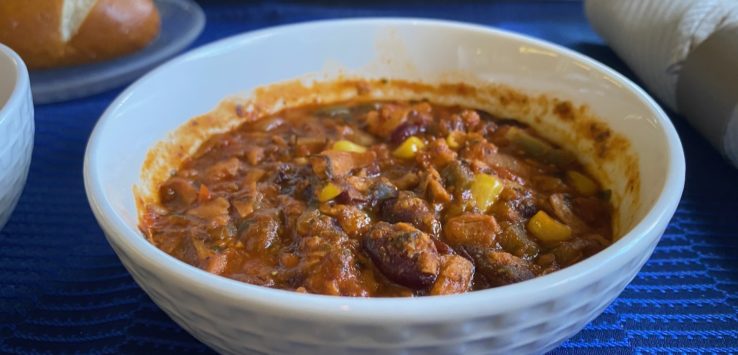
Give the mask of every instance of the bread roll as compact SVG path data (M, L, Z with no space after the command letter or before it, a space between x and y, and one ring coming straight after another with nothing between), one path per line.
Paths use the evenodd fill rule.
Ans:
M158 35L160 28L160 20L158 12L152 0L0 0L0 41L17 51L31 69L43 69L81 64L110 59L134 52L146 46Z

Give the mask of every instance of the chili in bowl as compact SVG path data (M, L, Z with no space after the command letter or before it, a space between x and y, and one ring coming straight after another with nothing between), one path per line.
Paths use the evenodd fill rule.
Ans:
M111 245L131 275L165 312L194 336L219 352L318 353L537 353L549 350L580 330L618 296L649 257L678 204L684 181L684 156L677 136L665 113L638 86L594 60L555 45L511 33L466 24L412 19L357 19L293 25L244 34L199 48L154 70L129 87L103 114L89 141L85 159L85 185L91 207Z
M141 212L141 229L155 246L183 261L212 273L257 285L303 292L345 296L412 296L453 294L502 286L557 271L601 250L612 242L610 194L585 172L575 154L546 141L531 127L511 119L501 119L481 110L457 106L441 106L428 101L354 101L289 108L263 117L252 116L234 130L211 137L158 188L158 203L146 204ZM392 84L357 81L358 91ZM236 104L234 113L237 117L244 106Z

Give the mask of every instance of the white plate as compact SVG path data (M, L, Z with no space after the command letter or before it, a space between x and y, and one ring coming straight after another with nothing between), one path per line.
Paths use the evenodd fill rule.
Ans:
M103 62L64 68L36 71L30 73L31 84L34 103L49 103L63 101L93 95L114 88L132 81L153 67L176 54L194 41L201 32L205 24L205 16L201 8L193 0L154 0L161 16L161 33L149 46L133 54L116 59Z

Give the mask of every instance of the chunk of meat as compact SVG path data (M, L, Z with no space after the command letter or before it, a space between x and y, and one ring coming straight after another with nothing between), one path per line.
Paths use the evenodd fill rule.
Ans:
M491 170L494 171L495 175L512 183L522 186L526 185L526 181L520 177L516 175L508 169L500 166L491 166Z
M363 153L347 152L331 150L327 150L309 159L315 174L322 178L337 178L345 176L355 169L366 167L375 161L376 157L375 152L369 151Z
M342 190L333 200L337 203L342 204L358 204L364 202L365 200L364 196L360 193L352 186L349 185Z
M254 168L256 169L251 169L246 172L241 183L241 188L249 190L254 190L257 186L256 184L266 175L266 171L262 169Z
M201 219L210 221L216 225L223 225L229 222L229 211L230 203L224 197L218 197L202 203L198 206L188 210L187 214L201 218Z
M403 190L410 190L415 188L420 182L419 174L413 171L410 171L397 178L392 179L391 181L398 189Z
M538 276L546 275L553 272L560 270L560 267L556 260L555 255L551 253L547 253L540 256L535 260L536 265L540 268L540 273L539 271Z
M321 206L320 211L337 219L338 222L342 229L352 238L358 238L364 233L371 222L371 220L366 213L354 206L348 205L338 204L336 205L325 205Z
M518 158L504 153L496 152L485 157L485 162L494 167L502 167L524 180L529 178L535 175L535 171L532 166L526 164Z
M195 237L208 235L208 230L211 226L202 222L199 218L185 214L159 214L160 212L150 208L143 217L145 225L144 231L150 239L152 243L165 252L173 255L184 239L183 235ZM151 238L150 235L157 235L156 239Z
M452 247L463 246L473 246L485 248L492 248L495 244L496 235L500 232L500 228L493 216L481 214L464 214L448 219L443 229L445 239Z
M605 247L609 243L605 240L602 240L600 236L594 235L585 236L587 237L574 239L570 241L564 242L551 251L555 256L558 264L565 267L573 264L585 258L598 252Z
M391 104L385 104L378 110L369 111L365 118L367 128L369 132L383 138L388 138L392 137L394 132L412 116L418 117L412 120L416 120L420 122L425 121L424 116L430 115L432 108L428 103L420 103L411 106ZM400 137L404 132L395 134Z
M292 197L284 195L277 196L277 205L281 211L283 232L283 236L293 236L296 232L295 230L296 222L301 215L306 211L307 207L305 203Z
M295 223L296 227L296 233L301 237L319 236L319 237L340 242L342 238L347 237L334 218L324 214L316 209L308 209L301 214L297 219Z
M210 200L212 197L212 195L208 187L204 184L200 184L197 200L199 203L203 203Z
M222 274L228 272L232 272L237 269L243 261L242 255L237 251L232 249L219 251L209 247L206 241L191 237L180 238L180 242L176 249L172 250L172 254L179 259L206 271L217 274Z
M449 163L455 160L457 156L457 153L450 149L444 139L433 139L426 147L426 148L420 156L424 158L426 157L433 166L439 169L442 168Z
M309 175L309 167L291 163L277 163L271 176L273 183L277 185L281 194L302 196L311 185L310 179L304 178Z
M430 291L430 295L441 295L465 293L471 289L474 273L474 266L469 260L457 255L445 255L441 257L441 267L437 278Z
M243 152L243 156L250 165L254 166L260 163L264 159L265 153L265 149L262 147L250 145L245 148Z
M205 173L205 177L207 181L211 182L215 182L230 178L236 175L241 167L241 163L239 159L233 157L228 159L220 161L214 164L207 169Z
M333 295L354 296L367 296L372 289L365 284L371 284L371 280L367 282L361 278L361 271L358 266L359 260L356 255L360 245L357 240L352 240L337 224L336 219L316 210L306 210L296 221L296 229L300 238L297 242L297 248L295 255L302 256L296 268L290 271L290 283L294 288L303 287L307 292Z
M240 253L234 250L224 250L226 251L213 252L213 254L204 259L204 270L220 275L231 272L237 269L243 261Z
M277 209L263 209L255 212L248 217L241 225L239 234L239 238L244 245L246 250L252 253L264 252L279 240L281 229L281 224L280 211Z
M242 282L267 287L276 287L275 275L272 274L272 268L261 261L256 259L245 259L242 268L248 272L239 272L231 274L229 277Z
M491 213L497 216L500 221L508 221L512 223L517 223L533 216L539 209L536 203L532 190L520 187L505 188L500 195L500 203L494 204L491 208Z
M369 178L360 176L350 176L346 178L346 183L351 187L361 194L368 194L374 182L374 179Z
M187 208L195 202L198 196L198 191L192 184L190 180L174 176L161 185L159 191L160 200L167 209L174 211L180 211Z
M440 258L433 241L431 237L407 223L390 224L385 222L379 222L372 227L369 232L365 234L363 241L364 248L380 271L389 279L401 285L416 289L428 287L436 280L440 266Z
M264 197L263 193L255 189L247 191L240 196L232 200L231 203L238 213L239 217L244 218L248 216L260 207L262 201Z
M484 162L488 165L495 168L504 168L513 174L523 179L527 179L535 175L531 166L521 159L509 154L498 151L498 148L493 144L485 140L478 140L471 144L467 144L467 148L462 151L462 157L471 161L475 160L479 160Z
M337 241L318 236L312 236L300 240L298 247L298 254L304 256L296 269L297 273L293 277L296 288L303 287L307 292L330 295L341 296L366 297L370 294L371 289L367 289L362 280L355 251L356 247L344 237L339 237Z
M181 260L202 269L205 269L207 265L206 259L212 256L215 253L207 247L204 241L199 239L196 237L186 237L184 238L180 238L179 242L175 248L171 251L172 255Z
M446 117L439 122L438 129L442 135L446 136L452 132L467 132L463 122L462 118L457 114L453 114Z
M411 224L423 231L437 236L441 229L441 224L436 218L435 213L431 211L426 201L409 192L404 191L399 194L398 198L385 200L381 205L381 209L380 213L383 220L393 223L400 222L406 222Z
M307 156L320 153L325 147L327 143L327 139L324 137L297 137L295 144L295 152L297 156Z
M463 110L462 112L451 114L443 119L439 124L440 133L447 135L453 131L471 131L478 127L481 120L479 113L474 110Z
M460 114L465 126L466 126L466 130L471 131L477 128L481 121L480 115L476 110L464 109Z
M488 157L493 157L498 152L498 148L492 143L479 136L469 135L467 136L473 137L475 138L467 138L467 146L462 150L461 154L462 158L469 160L469 161L478 160L484 161L491 165L495 165L487 161Z
M574 230L579 231L583 231L588 229L585 223L574 213L571 199L568 194L561 193L551 194L549 198L550 204L556 217Z
M431 202L444 204L450 202L452 198L451 194L444 188L443 182L437 170L430 166L426 173L423 186L425 191L425 195L429 198Z
M319 154L310 156L307 160L314 174L318 177L324 179L329 179L333 177L332 163L329 157Z
M485 251L473 254L478 273L482 274L490 286L502 286L523 281L534 278L535 274L532 269L532 264L524 260L506 252L492 251Z

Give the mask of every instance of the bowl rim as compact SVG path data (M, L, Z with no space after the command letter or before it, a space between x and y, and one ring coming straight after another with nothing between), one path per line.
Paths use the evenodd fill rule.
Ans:
M490 314L502 313L536 304L543 297L549 299L581 289L600 273L602 268L623 266L615 262L625 263L627 254L646 249L657 242L676 209L683 191L685 178L685 162L681 142L671 121L658 104L642 89L620 73L587 56L553 43L524 35L486 26L453 21L412 18L384 17L313 21L284 25L243 33L215 41L178 56L152 71L131 85L112 102L99 119L89 139L84 158L84 180L86 193L93 212L114 249L127 255L139 266L186 285L193 292L202 292L229 304L287 318L318 319L339 322L366 323L392 322L404 324L426 322L451 321L480 317ZM101 133L117 111L124 106L133 92L155 78L159 72L176 65L233 47L247 44L251 39L292 31L300 32L315 27L344 25L419 25L484 33L492 37L501 37L553 50L573 59L582 61L619 83L632 92L651 110L658 121L665 137L668 151L668 165L665 182L652 207L641 220L617 241L597 254L559 271L523 282L496 288L455 295L408 298L358 298L305 294L253 285L212 274L178 260L157 248L142 236L138 229L127 224L106 199L97 171L98 151ZM607 289L616 285L599 285Z
M11 48L0 42L0 55L5 55L10 59L10 63L15 65L15 80L13 89L4 104L0 104L0 125L2 125L9 115L8 116L8 111L21 105L21 101L24 100L23 93L29 88L30 84L28 71L26 65L19 55Z

